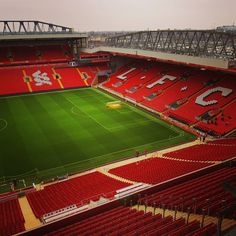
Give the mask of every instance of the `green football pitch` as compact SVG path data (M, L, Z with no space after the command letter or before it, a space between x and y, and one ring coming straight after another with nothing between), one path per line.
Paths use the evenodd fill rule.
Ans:
M117 99L102 92L91 88L87 89L83 89L28 95L0 98L0 179L20 178L37 175L38 178L43 178L81 171L93 167L121 159L134 156L136 151L143 152L144 150L151 151L194 139L194 136L168 124L139 109L125 103L120 109L107 109L106 104Z

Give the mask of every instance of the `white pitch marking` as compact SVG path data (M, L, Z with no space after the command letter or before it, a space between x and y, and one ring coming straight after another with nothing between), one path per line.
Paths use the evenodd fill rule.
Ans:
M0 119L0 122L3 121L4 125L3 127L0 127L0 132L6 129L8 125L8 122L4 119Z

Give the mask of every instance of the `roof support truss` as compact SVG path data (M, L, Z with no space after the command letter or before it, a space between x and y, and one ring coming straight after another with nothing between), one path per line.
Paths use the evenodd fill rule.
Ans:
M36 34L55 33L72 33L72 28L70 28L62 26L44 22L38 21L0 21L0 34L6 35L21 34L33 34L38 33Z
M232 59L236 59L236 34L214 31L216 30L160 30L156 31L144 31L132 33L127 34L118 36L110 37L106 39L106 46L139 49L157 51L171 53L188 55L193 56L199 56Z

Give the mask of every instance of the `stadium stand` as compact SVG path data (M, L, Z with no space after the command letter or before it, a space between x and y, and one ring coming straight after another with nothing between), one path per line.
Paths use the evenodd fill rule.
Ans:
M104 87L105 86L112 89L112 88L115 88L121 86L123 84L125 79L131 78L131 77L136 75L141 72L141 68L139 69L134 68L136 67L130 67L132 66L128 65L119 70L113 74L111 76L110 80L104 83ZM113 89L114 90L116 89Z
M217 216L220 211L236 202L231 194L223 189L223 182L227 181L235 186L236 180L235 178L236 168L232 167L233 168L223 168L214 172L205 175L185 182L163 190L161 191L139 199L139 204L145 204L151 206L161 207L165 206L167 208L172 210L176 208L181 211L186 211L190 208L192 213L202 214L202 209L205 209L208 215ZM228 215L228 217L233 217L233 213L232 215Z
M236 81L233 79L228 78L220 81L206 88L205 90L201 91L201 94L198 94L192 97L187 104L181 107L177 110L173 111L173 113L188 119L193 123L197 121L196 119L197 117L201 117L203 115L207 112L214 109L223 107L224 106L235 98ZM212 94L206 94L205 100L208 101L213 101L213 103L209 103L199 104L197 102L203 94L208 92L208 91L212 90ZM224 96L223 90L221 94L220 91L213 92L213 90L218 88L222 88L225 92L226 90L226 94Z
M0 68L0 95L12 94L23 93L29 92L29 90L26 83L24 82L23 78L23 74L21 69L15 68Z
M73 55L71 54L69 49L68 46L60 45L38 46L30 45L28 46L23 46L1 47L0 50L0 65L6 65L11 64L9 65L20 64L31 64L55 62L65 62L73 59Z
M11 47L9 50L9 51L12 56L12 62L17 63L15 62L22 63L30 63L39 61L39 57L37 57L35 47L31 46L22 46L20 47Z
M93 201L98 201L102 197L109 198L113 198L117 190L128 186L131 184L124 183L108 177L98 172L94 172L79 177L64 181L51 185L47 186L42 190L27 194L27 198L31 206L36 217L41 218L44 214L58 210L74 204L80 206L88 203L92 200Z
M16 67L0 67L0 95L15 94L34 92L44 91L55 90L66 88L86 87L91 85L92 82L96 75L92 71L87 68L70 68L58 67L54 64L50 65L39 65Z
M110 173L121 177L127 179L138 182L141 182L151 184L156 184L188 173L205 167L209 165L209 163L186 162L181 161L171 160L160 158L152 158L133 163L123 166L112 169L109 171Z
M84 80L81 76L76 68L56 68L55 70L57 74L61 77L62 80L61 80L64 87L65 88L82 87L83 87L87 86Z
M212 141L207 142L210 144L217 144L215 145L219 144L222 144L227 146L228 145L236 145L236 139L234 138L228 138L224 139L220 139Z
M158 96L154 99L150 101L147 101L143 102L143 104L152 108L157 111L162 112L167 109L167 106L171 106L172 103L179 101L182 99L188 98L188 97L202 89L204 86L204 82L206 82L208 78L203 76L196 75L188 78L183 78L172 86L171 88L165 90Z
M166 116L182 122L200 131L219 136L224 135L235 129L236 123L235 103L236 99L235 91L236 87L235 76L200 70L172 64L136 60L121 68L110 76L109 80L103 83L103 86L125 98L129 98L138 103L154 110ZM114 200L134 193L138 190L144 190L152 184L158 184L169 181L210 166L215 162L226 161L236 156L236 139L223 139L197 145L168 153L162 158L155 157L122 166L109 170L109 173L125 179L138 182L132 185L122 182L98 172L94 172L77 177L44 186L42 190L30 192L25 195L36 217L47 223L45 219L49 220L58 214L65 214L61 218L69 216L71 212L78 213L77 209L83 207L92 202L97 202L102 199ZM91 86L97 72L109 69L107 65L98 64L74 68L68 67L67 61L74 60L68 46L52 45L42 46L0 47L0 95L16 94ZM114 235L170 235L174 236L187 235L194 235L199 236L216 234L216 224L211 224L200 228L200 223L196 221L186 223L184 218L174 219L170 216L164 217L159 214L156 215L121 206L82 220L74 224L59 229L47 235ZM202 209L206 210L208 215L216 216L228 206L235 204L235 200L232 195L223 189L222 184L225 180L236 187L235 175L236 167L224 168L197 178L186 176L187 181L176 185L139 199L139 204L162 206L172 209L176 206L180 211L187 211L190 207L192 212L202 214ZM0 202L0 236L11 235L25 230L24 219L17 199ZM91 59L94 63L108 61L109 54L96 54L92 55L85 53L80 55L81 59ZM235 218L236 211L227 216Z
M129 236L140 235L161 235L166 234L174 236L180 235L180 233L186 232L196 231L196 235L202 235L198 232L201 232L206 229L210 229L213 234L216 232L216 225L206 226L208 227L200 230L200 223L197 221L186 224L184 219L182 218L175 220L170 216L166 217L162 217L160 214L154 215L151 213L146 213L125 207L120 206L111 210L101 213L96 216L94 216L64 228L62 228L52 233L47 234L48 236L57 235L75 235L73 234L82 235L109 235L113 236L118 235L125 235Z
M158 74L158 72L157 68L150 65L150 68L143 68L142 67L141 72L134 76L129 78L121 85L117 87L116 86L116 91L122 94L127 94L128 98L130 93L130 95L132 95L134 93L145 84Z
M233 75L221 74L214 72L197 70L181 66L164 64L165 63L150 63L148 67L146 62L140 63L126 65L110 76L110 79L102 84L102 86L118 94L123 97L131 99L135 102L165 115L170 118L185 124L193 126L199 131L209 133L210 135L221 136L231 131L235 128L235 113L233 108L235 107L235 96L236 83Z
M53 68L49 66L35 66L31 67L28 67L23 70L24 76L24 81L28 81L29 84L32 92L39 91L43 91L60 89L61 87L59 82L60 76L59 76L57 80L56 77L53 71Z
M96 75L96 73L95 75L97 68L99 71L99 66L98 68L94 67L81 67L77 68L77 70L79 73L82 79L86 81L85 84L90 85L91 85L92 82Z
M197 124L194 128L198 129L213 135L220 136L230 132L231 131L235 129L236 125L236 113L235 109L236 105L236 101L234 100L232 103L228 104L227 105L224 109L220 108L222 109L217 110L218 114L208 121L203 121Z
M21 232L25 230L24 223L24 218L19 205L18 199L14 199L10 200L7 200L3 202L0 202L0 236L8 236Z
M10 63L10 61L8 57L7 58L8 52L8 47L0 47L0 65Z
M55 62L55 61L59 62L63 61L67 61L70 59L72 59L72 55L68 47L63 45L57 45L53 46L51 45L49 46L43 46L37 47L37 49L41 54L42 59L43 59L49 62L51 61Z
M178 159L192 160L199 161L222 161L230 159L236 157L236 145L231 143L234 141L225 139L226 140L221 140L220 143L213 141L205 144L201 144L189 147L183 149L168 153L165 154L165 156Z

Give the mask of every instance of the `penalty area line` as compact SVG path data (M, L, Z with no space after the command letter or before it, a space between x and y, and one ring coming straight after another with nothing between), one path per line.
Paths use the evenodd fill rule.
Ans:
M67 102L68 101L75 107L80 111L86 115L87 116L94 121L103 128L110 132L112 131L110 130L99 122L93 117L86 112L80 109L78 105L77 105L72 101L70 99L66 98Z

